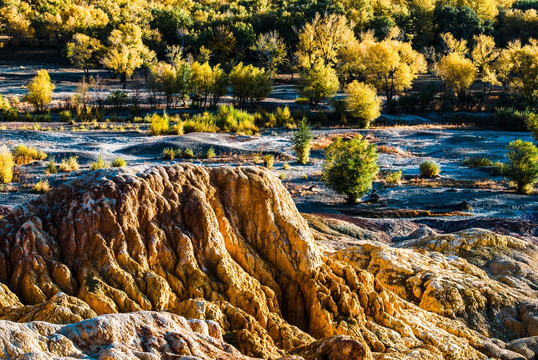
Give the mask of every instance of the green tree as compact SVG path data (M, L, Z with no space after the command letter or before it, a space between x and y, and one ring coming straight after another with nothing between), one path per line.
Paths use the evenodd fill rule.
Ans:
M257 54L260 60L269 72L270 76L278 69L278 66L285 62L286 54L286 46L283 39L278 34L275 30L264 34L260 34L256 43L253 47L253 49Z
M263 69L254 66L250 64L246 66L241 62L232 69L229 76L230 85L235 99L237 100L239 104L244 105L248 103L253 104L258 102L267 97L272 92L272 82L269 74Z
M290 138L295 152L297 157L297 161L302 164L306 164L309 162L310 152L312 144L313 134L310 125L307 120L303 118L297 130L293 134Z
M49 74L46 70L43 69L38 71L36 75L32 80L27 86L27 93L23 99L28 102L35 106L36 110L41 112L44 111L45 106L51 102L52 98L52 94L55 87L52 83Z
M355 80L346 87L345 91L347 96L345 101L346 103L346 107L351 116L359 121L359 125L364 128L368 128L371 122L380 116L381 100L377 95L376 89L372 86Z
M191 67L191 98L197 106L207 107L209 101L210 106L216 106L220 98L225 94L228 81L226 74L220 67L219 65L212 67L207 62L203 64L196 62L194 62Z
M538 179L538 149L530 142L523 141L519 139L510 143L507 148L509 151L507 155L509 160L509 163L506 169L506 174L509 179L516 183L518 192L524 194L531 194L534 185Z
M317 62L310 68L304 69L301 73L299 84L299 89L302 95L309 99L311 109L313 109L324 99L333 97L338 91L340 85L336 72L332 67L325 65L321 62Z
M98 66L100 57L102 56L104 49L99 40L88 36L84 34L77 33L73 37L72 41L67 44L67 56L72 64L76 67L82 69L84 72L87 80L89 80L89 70Z
M379 170L377 163L377 156L376 146L363 139L361 135L357 135L355 138L345 141L341 138L337 138L325 151L325 159L322 166L322 177L325 183L337 192L347 196L347 201L351 203L356 203L365 194L371 189L374 180Z

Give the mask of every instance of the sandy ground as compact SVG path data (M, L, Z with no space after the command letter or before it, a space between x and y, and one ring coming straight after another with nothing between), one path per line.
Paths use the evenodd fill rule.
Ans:
M44 172L48 161L41 161L17 167L17 177L19 183L14 184L14 191L0 192L0 205L14 206L37 195L30 189L39 179L48 178L53 186L89 171L89 166L100 154L108 162L121 155L129 165L141 171L154 164L171 164L159 158L162 150L169 147L185 149L191 148L202 157L210 146L214 148L218 156L214 159L175 160L188 161L209 166L236 165L255 165L256 155L270 153L276 156L274 172L283 177L283 181L294 197L299 209L304 212L337 212L368 208L363 205L346 205L343 198L325 187L319 178L323 156L323 149L312 150L312 164L305 166L293 162L293 151L288 138L291 132L286 130L274 129L264 132L259 136L241 136L230 134L193 133L180 136L150 137L142 127L141 131L114 132L110 131L52 131L0 130L0 142L11 148L20 143L37 147L55 158L57 162L69 156L78 156L81 167L80 171L67 174L63 173L47 176ZM472 208L471 213L475 215L509 217L532 211L538 211L537 194L530 196L517 195L509 190L507 182L501 177L492 177L488 171L464 167L461 163L464 158L469 156L486 155L494 161L505 161L506 145L514 139L532 140L528 133L481 131L462 129L425 129L418 127L361 130L325 128L314 131L318 144L326 143L325 139L344 134L348 136L359 133L377 144L396 147L401 150L399 154L380 153L379 164L382 171L394 171L402 169L405 181L401 186L385 188L380 181L375 184L384 208L440 211L453 209L459 202L467 201ZM421 184L414 183L419 173L418 166L425 160L433 160L441 164L442 172L436 182L441 184L431 188L428 182ZM474 185L473 181L487 183L482 189ZM291 169L283 170L285 160Z

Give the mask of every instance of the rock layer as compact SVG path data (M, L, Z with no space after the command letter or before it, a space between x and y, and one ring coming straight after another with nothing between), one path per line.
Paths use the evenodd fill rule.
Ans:
M30 203L13 209L0 223L0 281L8 286L3 304L5 317L14 320L44 319L42 308L61 309L66 316L48 317L46 321L77 321L93 315L121 312L165 311L192 318L216 321L222 330L224 340L236 347L246 356L276 358L292 353L310 358L325 358L342 350L362 359L485 359L492 356L505 359L515 359L521 356L507 348L505 342L489 340L490 334L480 333L451 314L428 309L379 277L377 272L353 257L367 253L366 247L358 250L344 249L328 257L316 242L331 228L333 242L337 241L340 228L334 225L320 226L314 233L297 210L290 196L277 178L268 171L257 167L231 168L205 168L189 165L156 167L141 175L125 171L98 171L59 187ZM356 231L356 237L374 235L371 231ZM27 306L17 310L17 300ZM480 269L467 264L475 273Z

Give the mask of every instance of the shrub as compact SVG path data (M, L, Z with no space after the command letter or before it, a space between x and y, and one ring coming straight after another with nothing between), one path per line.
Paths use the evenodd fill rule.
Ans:
M110 167L110 163L109 163L105 161L104 160L101 154L100 153L97 159L97 160L90 165L90 169L93 171L94 170L102 169Z
M52 83L49 74L46 70L42 69L38 71L37 70L37 74L27 86L28 91L24 98L28 102L32 104L36 109L36 111L44 111L46 105L51 102L52 98L52 94L55 87Z
M270 170L274 168L274 155L268 154L263 157L264 162L264 166L268 169L270 169Z
M64 172L76 171L79 170L78 156L72 156L66 159L62 159L58 167L59 171Z
M509 151L507 155L509 162L506 168L506 176L516 184L518 192L524 194L531 194L534 185L538 179L538 149L530 142L526 142L519 139L510 143L507 148Z
M190 119L183 123L183 129L185 133L198 132L216 133L219 130L215 124L214 116L206 113L201 115L198 115Z
M337 192L347 196L347 201L351 203L357 202L360 197L369 191L378 172L376 146L363 139L361 135L357 135L355 138L345 141L339 137L325 150L325 158L322 167L322 178L326 184Z
M58 172L58 169L57 169L54 157L49 158L49 162L45 170L45 173L48 174L54 174Z
M231 70L229 77L230 86L232 90L234 97L240 105L245 105L249 102L251 105L260 101L268 96L272 90L272 82L269 73L266 73L264 69L258 68L252 65L243 66L242 61Z
M424 161L420 166L420 176L423 178L431 178L435 177L439 174L441 170L440 166L436 163L432 161Z
M12 154L4 144L0 148L0 183L10 183L13 179L13 169L15 164L14 159Z
M283 107L285 108L278 107L276 111L275 116L276 122L278 126L288 128L292 128L296 127L296 125L293 118L292 119L291 113L288 106Z
M346 87L346 92L347 96L346 101L346 107L352 117L356 119L361 127L368 128L371 122L380 116L381 100L377 95L377 91L373 86L356 81L354 81Z
M21 144L16 146L13 151L14 162L18 165L22 165L27 164L35 160L43 160L47 157L46 152L40 151L33 147L29 147L25 145Z
M44 179L46 180L40 180L34 185L33 190L39 193L43 193L48 192L51 188L49 183L48 180Z
M526 124L527 128L531 131L533 136L536 141L538 141L538 114L536 113L529 113L526 119Z
M220 106L215 118L215 123L221 132L231 132L242 133L252 135L258 132L259 130L255 125L255 121L254 116L244 111L235 108L231 105Z
M401 184L402 172L401 168L400 170L392 172L388 172L385 176L385 183L388 185L397 185Z
M331 66L327 66L320 62L316 62L312 67L302 71L300 77L299 88L301 95L309 99L310 108L313 109L324 99L333 97L337 92L340 85L336 71Z
M532 123L527 122L531 114L529 111L522 111L516 110L512 108L498 108L495 112L494 117L494 121L497 126L502 129L514 131L525 131L529 125L532 127ZM532 131L530 127L528 128Z
M462 164L471 168L482 167L486 167L493 166L493 163L489 158L485 157L476 156L474 157L467 158L463 160Z
M183 157L186 158L194 158L195 156L194 151L190 148L188 148L183 151Z
M119 109L125 107L127 103L127 101L129 97L127 93L123 91L118 90L114 90L108 95L107 100L108 104L112 105L114 109Z
M284 171L285 170L289 170L290 168L290 166L288 162L284 162L282 167Z
M206 158L209 159L214 158L216 156L215 151L213 147L211 147L207 150L206 154Z
M161 155L163 159L170 160L170 161L174 160L174 159L176 155L176 150L175 150L172 148L164 148Z
M126 160L120 157L117 157L112 161L111 166L116 168L125 167L126 165Z
M154 136L164 135L168 133L169 129L169 118L166 113L162 116L159 115L155 113L150 117L151 121L150 119L149 133Z
M68 110L64 110L59 113L59 121L62 122L70 122L72 119L72 115L70 111Z
M286 174L282 173L281 172L278 176L280 180L285 180L286 178Z
M298 130L294 132L290 139L297 157L297 161L302 164L307 164L309 160L310 153L312 142L313 137L311 128L307 120L304 117L299 126Z

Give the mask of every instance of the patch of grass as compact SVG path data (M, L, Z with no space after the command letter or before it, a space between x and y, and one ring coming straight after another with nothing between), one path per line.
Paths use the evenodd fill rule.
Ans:
M166 160L170 160L170 161L174 160L176 156L178 153L179 151L179 156L181 156L181 151L180 149L166 148L162 150L161 157Z
M68 172L75 171L79 170L80 167L78 161L78 157L76 156L72 156L70 157L62 160L58 166L59 171L62 172Z
M439 175L441 171L441 170L440 166L436 163L432 161L424 161L420 166L420 176L423 178L433 178Z
M25 145L21 144L22 145L18 145L14 148L13 153L14 160L17 165L24 165L29 163L35 160L44 160L47 156L45 152L39 150L34 147L29 147Z
M120 157L117 157L112 161L111 166L117 168L125 167L126 165L126 160Z
M90 166L90 170L94 171L95 170L102 169L110 167L110 163L105 161L102 156L101 154L100 154L95 162L93 162Z
M289 170L290 168L290 166L288 162L284 162L282 167L284 171L285 170Z
M170 123L168 115L166 113L161 116L155 113L149 118L150 125L149 126L149 133L153 136L157 136L164 135L168 133L170 126L169 122Z
M34 185L33 190L38 193L45 193L51 190L51 187L48 180L47 179L44 179L40 180Z
M285 180L286 178L286 174L284 173L279 173L279 175L278 175L280 180Z
M463 160L462 164L471 168L484 167L486 167L493 166L493 162L488 158L487 157L473 156L475 157L470 157Z

